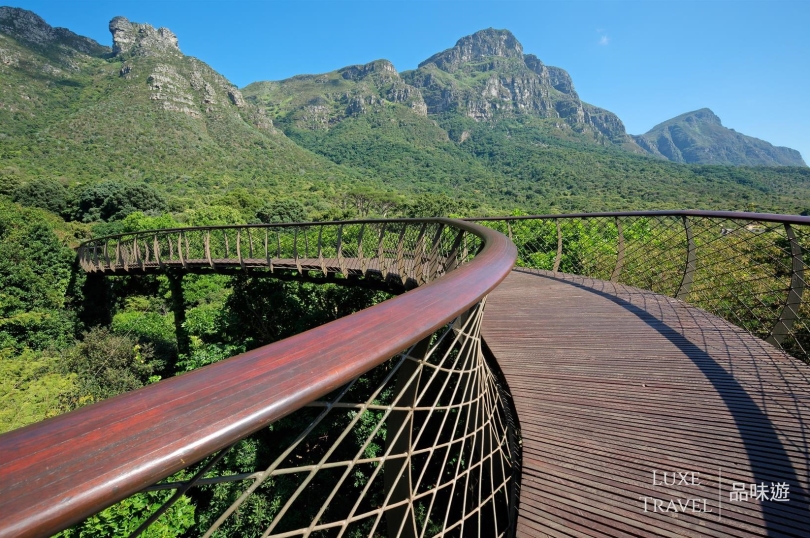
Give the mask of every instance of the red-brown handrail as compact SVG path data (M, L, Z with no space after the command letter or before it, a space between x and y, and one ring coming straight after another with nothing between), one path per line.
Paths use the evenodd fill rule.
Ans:
M726 211L694 210L646 210L644 211L629 211L557 214L481 217L473 217L460 219L469 222L502 221L531 220L543 220L610 217L670 216L687 216L713 218L739 219L756 221L786 223L810 225L810 216L790 215L763 213Z
M430 219L481 237L485 245L473 260L433 282L375 306L301 334L230 359L0 436L0 536L42 536L61 530L239 440L355 378L428 335L474 305L506 277L516 260L516 248L505 236L481 226L450 219Z

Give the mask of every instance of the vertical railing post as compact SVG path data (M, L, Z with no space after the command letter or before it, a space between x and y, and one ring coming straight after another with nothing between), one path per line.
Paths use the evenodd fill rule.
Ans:
M273 266L269 251L269 230L265 227L265 231L264 246L266 263L270 268L271 272L273 272Z
M402 283L404 284L407 278L405 273L407 272L404 265L404 243L406 232L408 225L407 223L403 223L398 240L396 254L396 269Z
M413 258L413 265L411 278L418 284L422 284L425 272L425 235L427 228L427 223L422 223L417 240Z
M798 317L799 310L805 285L804 274L804 265L801 247L790 224L785 222L784 226L791 250L791 279L787 297L779 317L766 341L774 345L779 346L790 332L795 321Z
M687 240L687 251L686 262L681 283L675 297L680 300L686 300L691 290L693 280L696 269L696 247L689 219L684 215L682 219L683 224Z
M367 265L366 260L364 256L362 242L363 244L363 237L366 225L364 222L361 226L358 237L357 252L358 259L360 260L360 269L364 275L367 269Z
M337 232L337 237L336 254L338 265L342 274L346 277L348 273L343 256L342 247L342 238L343 224L339 224Z
M377 262L378 268L383 279L388 272L387 267L385 261L384 242L387 223L383 222L380 231L380 233L376 257L377 255Z
M184 233L182 233L183 239L183 243L185 247L185 253L184 260L188 260L191 259L190 253L190 249L188 240L188 236ZM185 263L183 267L186 267Z
M207 229L205 239L205 254L210 267L215 269L215 265L211 256L210 239L210 229Z
M449 272L457 268L461 263L459 253L460 246L465 236L465 232L463 230L459 230L446 259L445 266L445 273Z
M615 221L617 228L617 259L616 264L610 278L610 282L618 282L624 265L625 249L625 243L623 233L622 223L619 217L615 217Z
M161 270L163 269L163 262L161 256L159 239L158 238L158 234L156 233L153 238L155 258Z
M558 273L561 261L563 243L562 238L561 225L559 219L555 219L556 224L557 238L557 250L554 264L552 269L554 273Z
M137 241L137 234L133 238L132 249L131 253L132 261L136 264L143 270L143 261L140 255L139 249Z
M399 369L395 386L393 404L396 409L391 412L386 421L386 430L391 439L386 451L392 455L404 454L404 457L389 458L385 461L383 469L384 493L390 504L411 500L413 495L411 470L412 434L414 413L420 380L420 361L424 360L430 347L431 336L419 342L412 348ZM410 502L386 511L388 536L415 538L417 534L415 515Z
M302 265L299 258L298 251L298 238L299 228L295 226L294 230L293 249L293 258L300 276L303 274Z
M178 236L178 241L177 246L179 259L181 263L183 268L187 267L186 257L183 252L183 241L185 234L181 231Z
M241 247L241 228L237 228L236 243L237 255L241 269L245 270L245 264L242 256Z
M319 228L317 243L318 257L319 263L323 273L325 277L328 273L323 254L322 234L324 226L322 224ZM308 235L305 230L305 239Z
M429 282L435 279L438 273L440 261L440 253L441 241L443 232L445 225L443 224L439 224L433 239L430 255L429 254L427 265L428 263L427 273L424 278L424 283Z
M123 266L124 270L128 272L128 266L122 255L121 238L119 237L116 241L116 266L120 265Z

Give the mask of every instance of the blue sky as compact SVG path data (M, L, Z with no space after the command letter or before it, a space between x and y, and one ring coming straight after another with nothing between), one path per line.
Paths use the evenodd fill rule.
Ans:
M35 11L51 25L65 27L109 46L108 21L115 15L172 29L178 36L181 50L206 62L240 87L257 80L277 80L303 73L320 73L381 58L390 59L399 71L415 68L420 61L455 44L458 38L488 27L511 29L526 51L537 55L544 63L568 70L582 99L618 114L631 134L639 134L676 115L705 107L711 108L727 126L778 145L798 149L810 165L810 0L788 1L486 1L440 0L336 1L122 1L12 0L7 4Z

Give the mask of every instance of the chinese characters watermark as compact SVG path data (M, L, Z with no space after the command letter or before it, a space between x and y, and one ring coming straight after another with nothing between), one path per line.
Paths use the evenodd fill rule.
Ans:
M731 504L751 501L760 502L789 502L789 484L785 482L762 482L757 483L731 482L731 490L725 499L723 491L722 469L718 469L717 478L717 500L715 505L711 505L709 500L710 488L701 481L700 473L693 471L652 471L652 484L653 488L666 487L670 495L639 497L644 512L661 513L716 513L719 521L722 516L722 504L724 499ZM678 495L672 496L672 489L678 490Z
M732 489L729 495L729 502L742 502L750 500L786 502L789 501L789 484L782 482L775 483L771 482L769 487L765 482L747 484L745 483L732 482Z

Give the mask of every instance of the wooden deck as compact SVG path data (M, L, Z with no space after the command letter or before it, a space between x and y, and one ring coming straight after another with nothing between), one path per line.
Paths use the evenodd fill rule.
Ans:
M501 366L514 399L523 439L523 463L518 536L810 536L810 368L731 324L677 300L609 282L569 276L515 271L488 297L483 329L484 339ZM766 500L731 500L736 486L750 494L751 483ZM788 485L786 500L778 500L780 484Z

